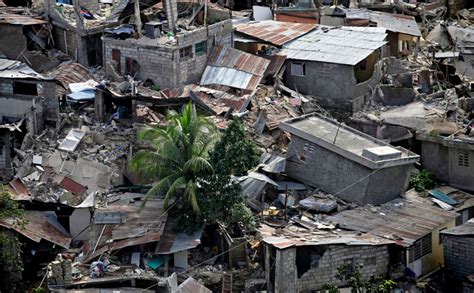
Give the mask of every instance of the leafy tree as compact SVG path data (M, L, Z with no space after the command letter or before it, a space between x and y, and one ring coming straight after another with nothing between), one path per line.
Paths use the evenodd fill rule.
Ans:
M245 206L245 198L242 196L240 184L232 181L232 175L244 175L258 164L258 154L255 145L248 139L245 131L240 121L234 120L230 124L212 150L210 150L210 162L215 172L205 177L201 182L203 196L198 199L202 212L199 216L193 215L183 209L175 212L178 214L185 215L178 219L177 230L187 230L191 231L203 224L213 224L218 222L226 225L231 229L241 224L244 228L250 229L255 225L252 212Z
M256 166L259 162L259 157L254 143L247 139L247 134L240 120L234 119L229 125L219 142L218 141L212 150L211 150L209 155L211 164L215 167L216 174L223 175L229 175L241 176L247 174L248 170Z
M21 249L22 245L18 239L15 233L8 230L2 230L0 233L0 263L2 268L2 272L0 279L1 280L0 284L7 290L14 289L15 283L20 281L20 275L23 270L23 263L21 257ZM8 192L2 191L0 193L0 219L11 219L19 225L23 225L26 224L24 218L24 212L20 205L14 200L10 196Z
M199 185L198 181L213 172L213 168L207 157L209 147L215 142L217 131L216 127L209 119L196 115L192 103L188 103L181 114L170 110L168 117L168 125L164 128L159 126L147 128L139 133L139 139L151 143L155 150L140 150L131 161L130 169L136 172L144 179L157 180L146 196L146 200L151 196L164 195L164 205L166 209L172 198L178 199L183 197L195 213L200 213L200 208L198 203Z
M342 265L337 268L338 271L336 275L337 278L342 281L346 281L350 285L352 293L360 293L364 292L371 293L388 293L398 285L392 279L387 279L380 275L376 276L371 276L366 280L363 279L361 273L357 267L353 267L353 263L347 263ZM332 284L324 284L321 291L331 293L337 293L341 291L338 288L338 287Z
M430 189L434 188L436 181L434 176L433 173L427 170L424 169L411 176L410 181L410 186L416 190L417 192L421 192Z

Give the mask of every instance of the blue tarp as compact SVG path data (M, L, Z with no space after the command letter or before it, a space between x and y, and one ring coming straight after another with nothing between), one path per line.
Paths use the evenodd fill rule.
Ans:
M72 93L67 95L68 98L75 101L83 101L94 100L95 98L95 90L83 90L85 91L80 91Z
M146 264L153 269L155 269L159 267L164 264L165 259L164 255L158 255L158 256L154 258Z
M429 194L437 199L442 201L448 204L453 205L457 204L457 201L451 198L447 195L440 191L436 190L431 190L430 189Z

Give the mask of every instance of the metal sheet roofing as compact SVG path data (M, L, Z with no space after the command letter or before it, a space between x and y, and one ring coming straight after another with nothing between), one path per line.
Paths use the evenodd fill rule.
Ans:
M474 221L471 220L461 225L457 226L453 228L440 231L440 233L449 235L460 236L473 236L474 234Z
M27 65L19 61L1 58L0 59L0 78L4 78L27 79L47 79L32 69Z
M9 14L0 14L0 24L24 25L32 25L45 24L48 22L47 21L29 16L16 14L12 14L8 13Z
M155 249L155 254L170 254L194 248L198 246L201 242L201 238L203 230L199 229L191 234L185 233L177 233L173 231L174 221L169 220L166 224L163 234Z
M295 246L303 246L326 245L334 244L357 245L383 245L395 243L393 240L387 239L369 234L362 234L354 232L331 229L308 229L295 224L288 225L284 228L277 228L263 223L257 230L264 242L273 246L279 249L283 249Z
M341 228L368 233L389 239L393 239L400 245L407 247L414 243L417 240L430 233L441 226L456 218L459 214L441 209L430 201L413 194L407 193L404 198L395 199L374 209L367 206L361 207L355 209L343 211L333 216L329 216L324 220L339 224Z
M382 27L387 29L389 31L401 33L410 35L415 36L421 36L421 33L416 22L415 18L412 16L381 12L369 11L370 21L376 23L378 27Z
M238 32L246 35L272 44L278 46L280 46L301 36L307 33L316 28L316 24L298 23L282 22L270 20L266 20L268 21L252 22L238 26L234 29Z
M43 239L67 249L71 242L71 238L66 231L57 220L54 212L30 211L25 211L24 216L24 220L26 220L26 224L20 226L15 219L11 218L0 219L0 226L12 229L32 240L36 242L40 242Z
M283 46L281 54L286 55L287 59L291 59L323 62L350 65L354 65L361 61L386 43L384 40L387 35L384 28L372 27L339 27L319 26L317 29Z
M270 62L269 60L228 47L216 46L212 51L209 57L207 66L202 76L200 84L203 85L221 85L248 90L254 90L260 82Z
M61 96L69 92L69 84L84 82L91 80L95 80L94 76L85 67L78 63L63 63L49 72L49 76L53 77L61 83L62 87L58 87L57 90L58 95Z

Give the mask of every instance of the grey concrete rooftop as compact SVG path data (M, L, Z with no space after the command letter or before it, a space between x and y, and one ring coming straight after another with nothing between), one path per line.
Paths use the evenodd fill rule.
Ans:
M364 164L362 161L376 163L395 162L408 161L404 163L413 163L419 159L419 156L406 149L399 147L394 147L389 144L368 135L338 122L317 114L309 114L280 123L280 128L291 133L293 135L297 136L354 160L358 161Z

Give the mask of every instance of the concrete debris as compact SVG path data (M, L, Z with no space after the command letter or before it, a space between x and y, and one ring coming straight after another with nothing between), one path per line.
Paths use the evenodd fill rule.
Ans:
M320 292L325 284L348 285L335 277L338 267L352 263L364 281L378 274L396 280L396 290L411 291L415 285L440 291L471 291L473 272L444 259L457 254L447 242L473 234L464 223L473 216L474 196L462 190L474 190L474 7L468 0L399 1L325 1L268 1L252 7L250 2L225 0L202 3L183 3L172 0L33 1L30 6L8 6L12 1L0 1L0 178L11 198L25 207L25 224L11 217L0 219L1 232L17 234L28 249L23 250L24 278L59 292L117 290L127 292ZM208 117L222 133L233 119L239 120L261 154L260 162L244 176L231 178L240 185L244 202L253 211L254 230L219 222L198 227L193 233L176 232L176 211L161 198L146 198L152 183L129 170L128 164L138 150L151 149L151 144L136 140L138 131L149 125L161 128L169 124L170 111L180 111L186 103L192 103L197 114ZM436 179L435 186L418 192L431 182L430 174L416 169L427 169ZM43 281L32 277L39 271Z

